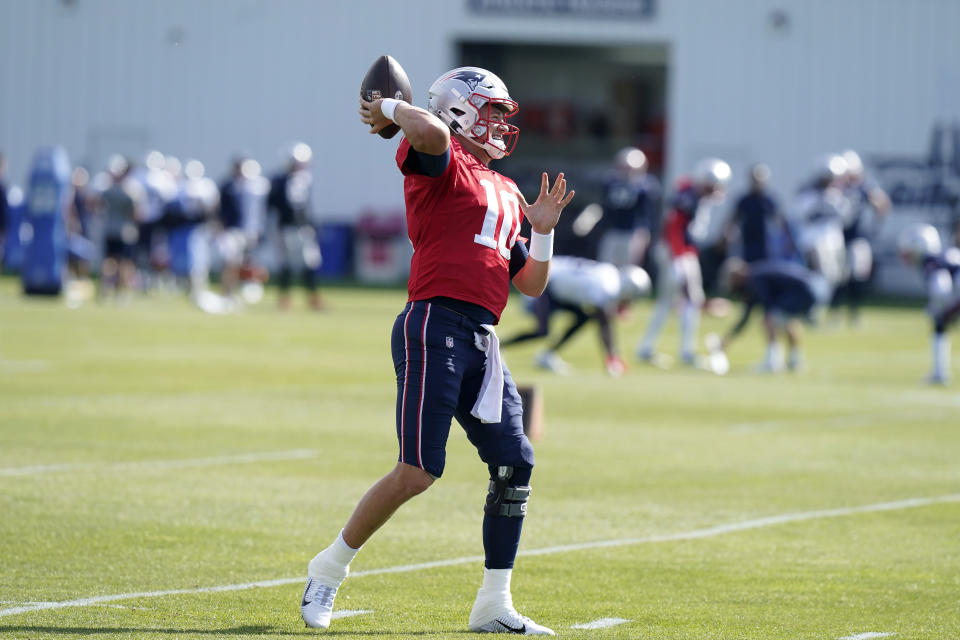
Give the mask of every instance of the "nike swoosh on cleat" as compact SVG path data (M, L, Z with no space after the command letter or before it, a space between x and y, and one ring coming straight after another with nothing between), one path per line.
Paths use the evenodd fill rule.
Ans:
M498 619L497 621L506 629L511 633L520 634L526 634L526 629L525 625L518 627L512 627L502 620Z
M307 606L312 601L308 602L306 599L306 596L308 592L311 585L311 581L308 581L308 583L304 591L304 592L301 603L301 607Z

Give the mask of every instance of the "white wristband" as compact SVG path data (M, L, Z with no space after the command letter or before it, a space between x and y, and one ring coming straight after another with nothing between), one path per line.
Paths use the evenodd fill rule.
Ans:
M381 110L384 115L391 120L394 120L394 116L397 105L402 101L391 98L384 98L381 103Z
M529 256L538 261L543 262L551 261L553 252L553 244L554 234L552 230L549 234L542 234L531 230L531 237L529 251Z

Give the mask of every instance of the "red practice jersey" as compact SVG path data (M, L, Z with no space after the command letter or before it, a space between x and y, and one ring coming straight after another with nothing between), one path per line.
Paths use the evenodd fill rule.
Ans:
M663 222L663 237L669 247L672 256L677 257L687 254L699 254L689 235L688 229L696 213L700 198L692 184L688 179L683 178L678 181L676 186L677 190Z
M414 249L408 286L410 301L442 296L477 304L489 310L499 319L508 299L510 254L519 233L522 220L517 187L513 181L490 169L463 148L456 138L450 140L450 162L443 174L433 177L405 171L403 166L411 147L406 138L401 141L396 158L398 166L405 175L404 188L408 234Z

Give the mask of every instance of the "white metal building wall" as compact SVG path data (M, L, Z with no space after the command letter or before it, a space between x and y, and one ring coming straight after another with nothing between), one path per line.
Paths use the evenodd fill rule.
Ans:
M935 118L960 119L960 1L933 0L657 0L653 19L634 21L593 19L477 16L468 11L466 0L417 0L400 12L393 1L273 0L0 0L0 148L10 157L9 179L21 182L36 145L64 143L73 158L100 167L109 151L139 152L154 147L179 156L201 158L215 177L221 176L232 153L241 150L254 154L269 171L279 164L285 143L304 139L316 149L317 209L324 217L351 217L367 207L397 207L401 202L400 177L393 167L391 144L365 134L356 117L358 83L370 62L379 54L392 53L408 70L419 105L431 80L454 63L458 40L597 44L668 43L670 61L668 97L668 174L677 175L705 153L728 156L736 169L758 159L772 164L778 188L788 190L805 176L814 155L851 146L866 154L922 154ZM786 30L771 27L771 14L779 9L789 18Z

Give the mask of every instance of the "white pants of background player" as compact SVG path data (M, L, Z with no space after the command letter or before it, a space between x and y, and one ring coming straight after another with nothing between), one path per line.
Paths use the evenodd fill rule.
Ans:
M947 269L938 269L929 275L927 284L928 292L928 300L927 313L934 322L934 330L932 334L932 364L931 371L927 378L927 382L934 384L946 384L950 377L950 342L947 333L947 325L951 324L952 318L945 318L945 314L955 314L960 301L960 277L955 282Z
M680 355L682 361L691 365L695 361L697 336L701 309L705 298L703 289L701 272L698 257L694 254L690 253L674 257L667 246L662 242L657 244L654 250L654 256L657 266L657 298L652 315L644 335L637 349L637 356L643 360L650 360L653 356L656 342L671 311L676 304L679 308L681 336Z

